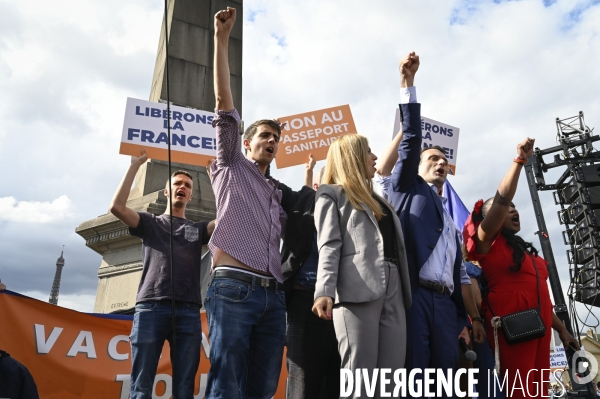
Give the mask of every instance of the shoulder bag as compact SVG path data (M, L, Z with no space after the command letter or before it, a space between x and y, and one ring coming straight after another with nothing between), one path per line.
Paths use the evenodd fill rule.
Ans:
M532 261L536 271L536 275L538 298L538 304L537 308L533 308L499 317L495 315L488 300L488 306L493 317L491 322L494 329L494 334L496 337L496 328L501 327L504 332L505 337L508 344L515 344L539 338L545 336L546 328L540 315L541 308L540 301L540 286L538 270L535 260L532 255L527 252ZM496 340L496 348L497 346L497 338Z

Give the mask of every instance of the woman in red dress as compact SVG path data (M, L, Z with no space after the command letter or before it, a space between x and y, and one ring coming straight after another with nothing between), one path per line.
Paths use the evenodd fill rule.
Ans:
M543 337L516 344L508 345L501 327L497 330L500 367L500 380L507 376L504 391L507 398L522 398L547 396L550 367L550 346L552 327L558 331L565 347L569 345L579 348L576 340L571 336L562 322L553 312L547 281L548 277L547 262L539 256L536 249L516 234L520 231L519 214L512 202L516 190L520 172L527 160L533 153L534 140L528 138L517 146L517 156L501 183L495 196L484 202L478 201L463 230L464 240L469 260L479 262L488 287L487 297L483 301L482 306L486 311L486 330L491 348L495 349L494 330L489 320L495 316L503 316L520 311L538 307L538 300L540 307L540 315L546 327L546 333Z

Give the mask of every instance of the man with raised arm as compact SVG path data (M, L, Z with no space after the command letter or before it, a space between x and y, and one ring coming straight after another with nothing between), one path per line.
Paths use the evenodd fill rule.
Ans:
M422 149L420 106L417 102L414 78L420 64L419 56L412 52L400 62L401 86L400 110L402 123L402 136L395 139L398 153L398 159L392 173L387 191L388 199L395 207L403 226L413 301L411 308L407 310L407 369L457 369L459 360L458 338L463 337L469 342L467 310L475 322L473 326L476 342L482 342L485 336L482 320L479 316L471 289L471 283L462 261L461 242L461 232L454 223L446 207L447 199L443 197L443 188L448 172L448 164L442 148L433 148Z
M281 236L285 228L286 215L280 204L282 195L277 181L264 175L277 152L281 133L279 124L272 120L260 120L250 125L244 134L243 140L246 156L242 154L239 144L239 116L234 107L230 84L228 57L229 37L236 18L236 10L229 7L215 15L214 58L214 84L216 100L216 115L213 122L217 137L217 158L211 166L211 178L217 206L217 224L209 245L213 258L213 277L204 302L209 322L210 355L211 365L207 382L206 399L257 398L271 399L276 391L279 378L285 341L285 298L279 249Z
M200 284L200 271L202 250L214 228L214 222L194 222L185 218L185 208L192 198L193 180L188 171L176 171L166 183L164 194L168 199L165 213L158 216L145 212L138 212L125 205L138 168L148 159L144 150L141 156L131 158L131 163L112 200L109 211L129 227L129 233L142 239L142 256L143 270L136 300L134 319L130 340L132 353L132 364L130 394L131 399L152 398L156 371L165 340L169 342L172 349L174 338L176 351L171 350L171 362L174 368L173 388L177 398L192 399L194 394L194 378L199 367L201 338L200 312L201 305ZM170 219L173 223L173 265L170 256ZM175 330L172 329L172 300L175 300ZM171 286L171 266L174 274L174 292ZM170 203L172 203L172 218L170 214Z

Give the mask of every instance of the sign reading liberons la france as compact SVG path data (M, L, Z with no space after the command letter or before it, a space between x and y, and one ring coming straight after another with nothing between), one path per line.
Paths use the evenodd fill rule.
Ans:
M138 99L128 98L126 108L120 148L120 154L140 156L144 148L149 158L168 161L168 136L167 132L168 124L167 105ZM170 106L171 158L173 162L206 166L208 161L216 157L216 130L211 126L215 113L176 106Z
M326 159L329 147L334 140L343 135L351 133L356 133L356 129L349 105L335 107L279 118L282 123L287 122L282 132L278 152L275 160L278 169L307 163L310 153L315 161Z
M423 148L438 145L444 149L448 162L452 174L456 174L457 155L459 134L460 129L456 127L430 119L425 117L421 117L422 139ZM396 113L393 134L394 138L401 129L400 116L399 108L396 108Z

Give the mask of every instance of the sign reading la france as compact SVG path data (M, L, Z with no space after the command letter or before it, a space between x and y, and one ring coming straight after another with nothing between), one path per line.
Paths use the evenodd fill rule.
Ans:
M149 158L160 160L168 160L168 124L167 105L138 99L128 98L126 108L120 148L120 154L140 156L145 149ZM216 157L216 133L212 125L214 113L200 110L170 105L171 157L173 162L206 166L208 161Z
M456 174L457 154L459 134L459 128L424 117L421 117L422 139L423 148L438 145L444 149L448 162L452 174ZM395 122L394 125L393 136L394 138L401 129L400 116L400 110L396 108Z

